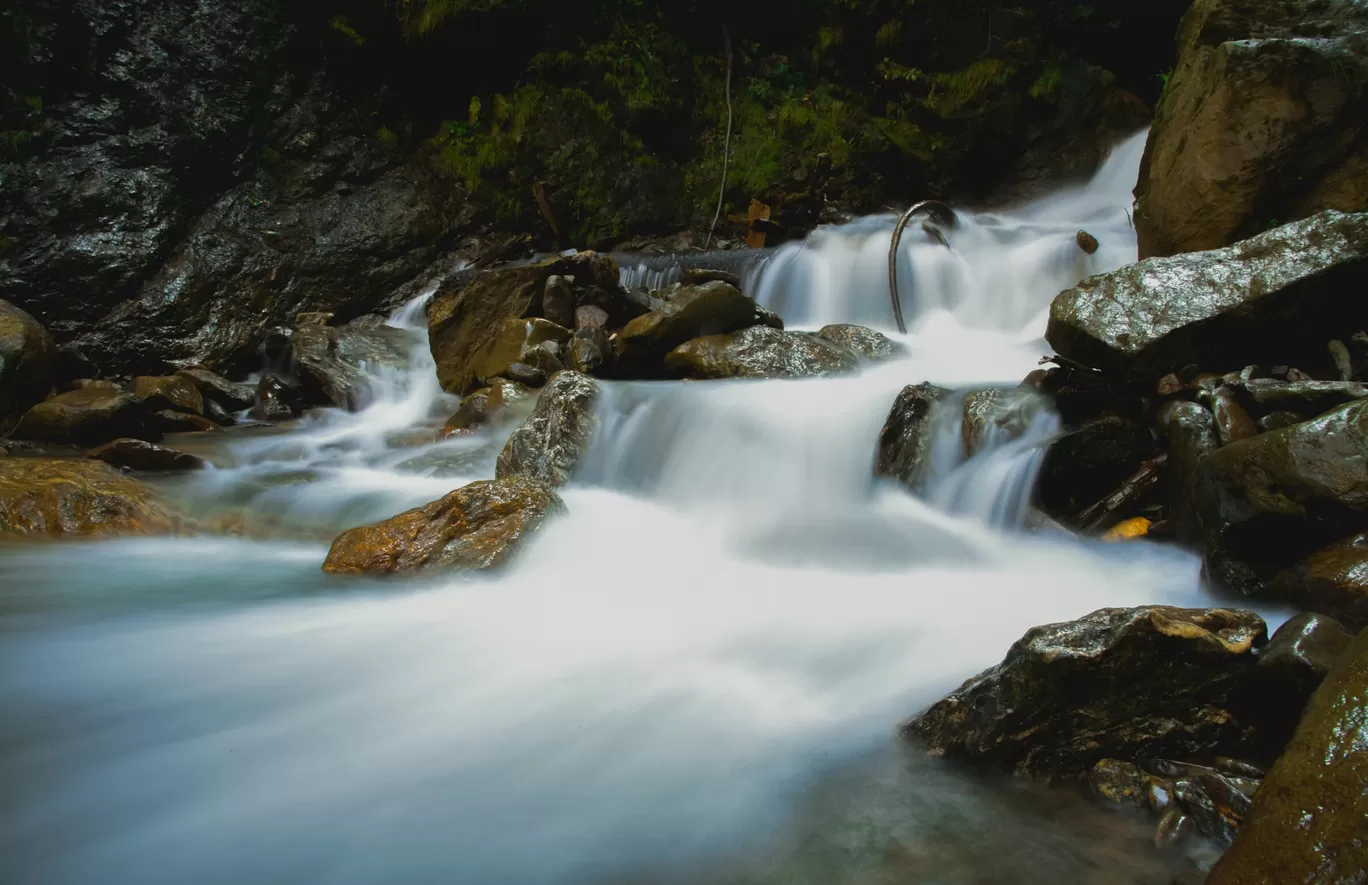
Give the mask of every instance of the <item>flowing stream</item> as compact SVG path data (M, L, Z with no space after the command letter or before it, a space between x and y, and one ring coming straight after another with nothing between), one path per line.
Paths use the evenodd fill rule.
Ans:
M944 245L912 224L901 250L908 356L843 379L797 381L604 384L597 436L576 481L562 492L570 510L499 576L388 581L329 579L318 570L332 536L488 477L507 430L433 444L433 432L457 402L438 390L417 301L390 321L414 336L409 370L377 374L372 404L359 414L322 411L285 428L234 430L216 441L174 440L210 457L217 469L162 483L201 518L243 521L248 535L0 547L0 882L16 885L211 883L519 883L1165 883L1173 860L1148 848L1146 822L1096 808L1070 792L984 779L932 765L893 739L894 726L1000 657L1027 628L1103 608L1151 603L1206 604L1191 556L1154 545L1108 545L1019 530L1042 444L1058 425L1044 411L1020 440L991 440L969 461L942 445L926 501L872 477L874 441L899 388L926 380L960 388L1018 382L1047 350L1041 339L1050 298L1082 277L1133 261L1136 243L1126 214L1144 135L1122 144L1093 182L1005 212L963 212ZM871 217L771 252L745 272L749 290L796 329L843 321L888 327L886 256L893 217ZM1081 227L1103 244L1089 257L1074 242Z

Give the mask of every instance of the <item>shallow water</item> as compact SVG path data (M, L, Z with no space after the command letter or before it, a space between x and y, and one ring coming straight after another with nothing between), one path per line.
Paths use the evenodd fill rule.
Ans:
M904 383L1015 384L1047 350L1040 339L1050 297L1082 276L1134 260L1134 239L1125 212L1143 138L1127 141L1091 186L995 215L963 215L946 248L912 228L903 249L908 357L849 378L807 381L604 384L597 437L576 481L562 493L571 513L545 530L501 576L395 582L327 578L319 570L328 539L344 527L386 517L488 475L507 430L435 444L431 436L456 402L438 392L415 305L392 321L415 336L411 371L378 376L371 407L355 415L324 411L283 432L243 429L209 442L188 440L218 468L162 484L205 520L233 513L270 540L202 538L0 547L0 881L8 883L470 883L689 882L1162 883L1177 860L1148 849L1146 823L1055 792L975 778L930 764L892 739L894 725L999 658L1028 627L1116 605L1206 603L1193 557L1155 545L1109 545L1024 533L1015 528L1049 424L967 461L950 456L927 503L872 478L873 440ZM893 218L871 218L777 251L747 277L751 291L801 329L839 320L889 327L885 259ZM1072 241L1084 225L1104 246L1089 258Z

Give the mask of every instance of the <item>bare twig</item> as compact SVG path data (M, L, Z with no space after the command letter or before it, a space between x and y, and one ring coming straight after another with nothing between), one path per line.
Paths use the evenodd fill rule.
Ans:
M727 110L727 123L724 144L723 165L716 211L705 245L705 249L710 246L722 210L727 179L733 122L733 115L730 86L732 75L732 49L728 29L723 25L723 39L725 59L725 83L724 87Z
M906 334L906 328L902 312L897 281L897 254L900 241L906 227L914 215L920 211L926 211L936 220L948 227L953 227L955 220L954 212L943 203L933 200L925 200L915 204L900 217L892 236L889 253L889 288L893 314L899 332Z

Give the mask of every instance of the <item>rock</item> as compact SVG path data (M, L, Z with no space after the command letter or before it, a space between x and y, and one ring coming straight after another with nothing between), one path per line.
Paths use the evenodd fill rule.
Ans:
M489 396L487 390L483 392L478 391L469 395L463 399L459 408L446 422L438 433L438 439L444 439L456 435L472 433L492 420L492 411L489 405Z
M1363 824L1368 815L1368 707L1368 634L1366 630L1356 638L1312 697L1289 745L1268 774L1236 839L1210 873L1208 885L1264 885L1268 883L1350 883L1361 881L1368 866L1368 843Z
M377 524L350 529L335 539L322 569L330 573L395 573L439 569L452 572L493 569L502 565L542 527L548 517L565 511L564 504L554 491L529 477L519 475L469 484L432 503L405 512Z
M1250 798L1227 778L1215 773L1205 774L1178 781L1175 794L1176 801L1192 821L1198 834L1216 840L1222 844L1229 844L1234 838L1250 806Z
M199 415L203 414L203 399L195 382L186 376L178 375L167 376L140 376L133 379L129 386L130 392L145 403L152 411L169 410Z
M967 458L978 452L985 443L1010 441L1023 436L1036 416L1050 408L1049 398L1035 391L1019 388L989 388L969 393L964 399L961 433L964 454Z
M1266 775L1266 769L1244 760L1235 759L1228 757L1215 757L1214 766L1220 772L1243 778L1262 780ZM1261 650L1261 667L1265 662L1270 652L1270 648L1278 638L1278 634L1283 632L1283 627L1279 629L1270 640L1270 645Z
M1099 243L1095 237L1085 231L1079 230L1075 238L1078 246L1085 254L1092 255L1096 253L1099 247Z
M152 424L163 433L218 432L222 429L218 423L205 417L172 410L160 410L152 414Z
M544 341L539 344L524 351L519 362L532 367L542 372L545 377L549 377L566 368L560 357L561 349L557 341Z
M1326 338L1336 329L1363 316L1359 295L1368 267L1368 212L1350 215L1330 211L1284 226L1220 250L1148 259L1107 274L1097 275L1058 295L1052 304L1046 338L1059 354L1109 374L1155 379L1195 361L1203 366L1227 367L1284 362L1283 356L1320 360Z
M533 395L533 390L527 386L505 378L495 378L491 382L487 392L489 408L500 408L524 400Z
M589 326L576 331L569 344L567 356L569 367L581 373L598 376L611 366L609 359L613 352L607 333L601 326Z
M89 452L86 457L104 462L116 467L142 471L193 470L208 467L207 462L196 456L136 439L126 438L112 441Z
M1102 534L1101 540L1110 543L1132 540L1147 537L1153 524L1151 520L1144 517L1133 517L1116 524Z
M146 535L171 533L180 527L179 520L152 489L98 461L7 458L0 461L0 537L21 537L44 536L56 538L115 535Z
M1360 382L1328 382L1307 380L1292 382L1285 382L1272 379L1255 379L1228 385L1230 389L1245 408L1258 416L1280 411L1290 412L1305 418L1315 417L1341 405L1368 397L1368 385Z
M1258 419L1256 423L1261 433L1285 428L1301 422L1303 417L1294 412L1284 411L1275 411Z
M232 426L237 423L236 419L221 405L217 402L213 400L205 399L205 416L221 427Z
M27 410L43 400L51 390L53 383L52 372L56 349L46 329L30 315L5 301L0 299L0 434L12 428Z
M618 335L615 344L615 358L620 373L627 377L660 377L662 363L672 351L689 341L705 336L722 335L747 327L754 322L757 308L755 302L727 283L715 281L696 286L683 288L666 305L630 321Z
M589 252L527 266L502 268L481 272L459 286L438 292L428 306L429 340L442 389L463 396L518 361L523 349L546 340L566 341L570 330L546 320L533 321L529 314L543 298L547 279L552 276L574 277L578 286L597 285L605 291L617 290L619 273L616 263L608 257Z
M1335 366L1340 381L1347 382L1351 381L1355 375L1350 354L1347 347L1340 340L1331 340L1327 346Z
M1264 724L1260 725L1270 746L1279 752L1291 737L1309 699L1354 637L1338 621L1323 615L1307 612L1295 616L1278 629L1260 653L1257 682L1263 707ZM1261 772L1252 776L1262 777Z
M1306 610L1330 615L1355 633L1368 627L1368 534L1360 533L1319 550L1302 561L1275 576L1271 583L1270 595Z
M549 321L568 328L574 328L576 323L576 301L573 288L569 282L559 275L552 275L547 278L544 288L542 303L542 315Z
M578 331L589 329L606 328L608 321L608 313L603 309L593 305L586 305L576 308L573 327Z
M221 376L206 369L195 367L179 370L176 374L187 378L196 386L206 403L215 402L229 412L238 412L251 408L255 401L255 390L251 385L232 382Z
M134 394L98 385L61 394L34 406L23 417L13 433L16 438L52 443L70 443L80 445L97 445L123 436L158 442L162 437L161 430L157 429L146 404Z
M1362 525L1368 505L1368 401L1356 401L1310 421L1236 442L1215 451L1200 462L1195 483L1195 503L1205 543L1207 576L1220 585L1249 595L1265 589L1266 581L1337 536L1342 538Z
M1108 417L1068 430L1050 445L1043 460L1035 491L1035 504L1050 515L1070 526L1079 514L1106 496L1136 472L1139 467L1155 453L1155 443L1149 431L1134 422L1122 418Z
M903 388L892 407L879 436L874 475L896 479L916 494L922 492L929 475L930 465L929 460L934 434L933 411L951 392L927 383Z
M757 304L754 321L753 325L761 325L781 331L785 329L785 325L784 321L780 315L774 312L762 307Z
M1212 413L1199 403L1178 401L1166 405L1160 412L1159 423L1161 434L1167 437L1168 445L1171 496L1169 502L1178 539L1191 544L1200 534L1195 502L1195 485L1198 465L1202 458L1220 446Z
M534 388L542 387L547 382L547 373L539 367L532 366L521 362L517 362L507 368L505 374L509 380L519 384Z
M266 422L288 421L295 416L296 393L274 375L263 375L257 386L255 403L247 415L254 420Z
M497 460L496 475L500 479L517 475L527 476L552 487L562 486L569 481L589 445L596 423L594 409L599 389L592 378L574 371L563 371L553 377L542 392L532 413L512 434Z
M592 285L579 297L579 305L597 307L607 314L607 326L611 328L621 328L636 319L652 311L662 308L666 301L645 292L632 289L624 289L618 285Z
M1257 425L1245 410L1235 400L1234 395L1227 387L1222 387L1211 395L1212 412L1219 442L1221 446L1257 435L1259 431Z
M1094 794L1105 801L1121 805L1129 805L1142 808L1147 807L1148 778L1140 768L1132 763L1115 759L1103 759L1098 761L1088 773L1088 783Z
M1231 0L1197 0L1183 20L1178 37L1178 60L1158 105L1140 171L1134 220L1142 258L1217 248L1253 236L1276 222L1298 220L1323 209L1368 210L1368 186L1363 175L1368 154L1368 128L1363 123L1368 97L1368 12L1356 3L1292 4L1252 4Z
M401 370L407 363L409 340L405 331L378 323L354 323L341 327L332 327L305 317L303 322L298 322L291 337L293 364L306 402L356 411L370 404L373 394L373 370L384 365Z
M1130 758L1227 752L1247 740L1237 709L1239 690L1257 663L1254 650L1266 640L1265 623L1253 612L1218 609L1184 609L1158 606L1129 609L1103 609L1079 620L1033 628L1011 648L1003 662L977 676L902 727L903 736L920 741L931 755L966 756L996 768L1039 777L1080 777L1102 757Z
M795 378L829 376L851 372L858 368L859 359L854 353L808 333L779 331L765 326L754 326L734 333L696 338L679 346L665 358L664 367L669 376L702 379L743 378Z
M881 361L906 354L906 346L891 340L879 332L860 326L845 324L827 325L816 333L818 337L851 351L867 361ZM782 323L776 328L783 329Z
M722 282L740 290L742 285L739 274L719 269L695 268L685 268L681 270L680 281L684 286L693 286L700 285L710 282Z
M1190 839L1197 831L1191 818L1175 808L1167 811L1157 825L1153 840L1154 847L1159 850L1165 850L1175 848Z

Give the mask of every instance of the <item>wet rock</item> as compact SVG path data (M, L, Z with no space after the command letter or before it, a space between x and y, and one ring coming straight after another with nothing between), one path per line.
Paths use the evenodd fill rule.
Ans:
M1079 230L1075 238L1078 246L1085 254L1092 255L1096 253L1099 247L1099 243L1095 237L1085 231Z
M625 289L615 284L610 286L600 285L590 286L579 298L579 306L593 306L602 310L608 315L607 326L611 328L621 328L636 319L652 311L662 308L666 302L652 293L647 293L639 290Z
M1219 447L1214 417L1210 411L1198 403L1179 401L1165 405L1159 415L1160 433L1167 437L1171 481L1170 506L1177 536L1183 542L1190 543L1198 537L1199 531L1194 499L1197 468L1202 458Z
M120 468L142 471L192 470L205 468L208 464L202 458L183 452L135 439L126 439L113 440L89 452L86 457Z
M1262 705L1261 731L1276 754L1290 739L1308 701L1353 639L1353 635L1338 622L1324 615L1306 612L1292 618L1276 631L1268 644L1261 650L1256 679ZM1262 777L1262 772L1252 776Z
M1224 445L1259 434L1258 427L1246 411L1236 402L1233 394L1228 388L1222 387L1214 392L1211 396L1212 413L1220 445Z
M465 397L457 411L445 422L438 434L440 440L456 435L471 433L488 424L492 418L492 411L489 405L488 389L484 391L477 391Z
M36 537L64 538L113 535L146 535L171 533L180 527L180 521L158 494L149 487L120 473L106 464L91 460L57 460L30 458L7 458L0 461L0 537Z
M534 395L534 391L527 386L505 378L494 378L488 389L488 403L491 408L501 408L524 400Z
M1342 622L1349 629L1355 632L1368 628L1368 534L1360 533L1316 551L1304 560L1278 574L1271 582L1270 595L1306 610L1327 614Z
M547 374L543 369L520 362L516 362L507 368L504 373L508 379L522 385L534 388L541 388L547 382Z
M1196 834L1196 828L1192 819L1179 810L1175 808L1167 811L1157 825L1153 841L1155 848L1161 850L1173 849L1179 846Z
M615 344L615 357L619 373L627 377L659 377L662 373L662 364L672 351L689 341L706 336L721 335L745 328L754 322L757 308L755 302L727 283L716 281L682 289L665 305L631 321L618 334Z
M255 402L255 390L251 385L232 382L220 375L199 367L179 370L176 374L188 378L196 386L207 405L212 402L221 405L227 412L239 412L250 408Z
M1129 609L1103 609L1079 620L1033 628L1011 648L1003 662L966 682L958 690L902 726L903 736L921 742L931 755L968 757L992 767L1038 777L1080 777L1102 757L1130 758L1227 752L1247 739L1236 711L1239 689L1257 663L1254 650L1267 639L1264 621L1252 612L1218 609L1181 609L1157 606Z
M1172 809L1175 801L1175 788L1172 781L1146 774L1145 779L1145 798L1146 806L1153 812L1161 815L1165 814Z
M1207 456L1199 463L1195 486L1195 501L1206 550L1206 574L1219 585L1248 594L1264 590L1267 580L1326 543L1360 527L1368 508L1368 461L1362 454L1368 447L1368 401L1357 401L1307 422L1233 443Z
M603 327L584 327L577 331L570 341L567 354L569 367L584 374L599 376L611 366L610 359L613 351L607 334Z
M873 361L887 360L906 353L906 347L891 340L879 332L860 326L845 324L836 324L823 327L816 333L818 337L851 351L866 360Z
M549 377L565 368L560 356L561 350L558 342L549 340L541 343L524 351L519 362L532 367L542 372L545 377Z
M1305 418L1315 417L1344 404L1368 397L1368 384L1357 382L1341 382L1307 381L1285 382L1272 379L1254 379L1230 385L1230 389L1241 403L1254 414L1262 415L1279 411L1290 412Z
M680 275L680 282L686 286L701 285L710 282L722 282L740 290L742 283L740 277L735 273L719 269L693 268L684 268Z
M606 328L609 318L607 312L602 308L592 305L586 305L576 308L573 327L578 331L590 329L599 329Z
M1368 814L1368 707L1368 634L1365 630L1350 645L1310 701L1293 738L1264 781L1236 839L1210 873L1208 885L1262 885L1266 883L1352 883L1361 880L1368 867L1368 844L1363 823Z
M15 438L52 443L71 443L79 445L97 445L123 436L158 442L162 437L161 430L157 429L146 404L134 394L100 385L64 393L36 405L26 413L14 431Z
M1144 462L1155 455L1156 445L1149 431L1135 422L1117 417L1106 417L1066 431L1049 447L1043 460L1035 492L1035 503L1049 515L1071 526L1082 512L1109 494L1135 473Z
M306 316L296 326L291 337L294 369L299 378L304 401L356 411L370 403L374 370L384 365L398 370L406 365L408 342L406 332L382 324L358 322L335 328L320 322L310 322Z
M1159 380L1156 385L1156 392L1159 396L1164 397L1172 396L1182 392L1187 386L1176 374L1170 373Z
M220 424L203 416L171 410L160 410L152 414L151 420L154 427L164 433L217 432L221 430Z
M1355 375L1349 349L1339 340L1331 340L1326 348L1330 351L1340 381L1347 382L1351 381Z
M1282 411L1275 411L1258 419L1256 423L1261 432L1268 432L1285 428L1301 422L1303 417L1294 412Z
M129 391L154 411L167 410L184 412L198 415L203 413L203 399L196 384L188 377L180 375L168 376L140 376L133 379L129 386Z
M782 318L779 314L757 305L754 321L753 325L760 325L781 331L785 329L785 324Z
M266 422L277 422L290 420L295 416L298 394L277 377L272 375L264 375L257 384L255 402L247 415L254 420Z
M927 383L903 388L893 405L879 436L874 475L896 479L916 494L922 491L929 476L930 465L929 459L934 433L932 414L936 406L950 395L950 391Z
M1368 187L1363 174L1368 142L1363 112L1368 103L1368 14L1359 3L1314 4L1244 3L1233 0L1198 0L1184 18L1178 36L1178 60L1157 107L1136 189L1135 225L1142 257L1218 248L1253 235L1278 222L1300 219L1325 208L1356 211L1368 208Z
M497 460L496 475L499 479L517 475L527 476L553 487L562 486L570 480L589 444L596 424L594 410L599 388L592 378L574 371L563 371L553 377L542 392L532 413L512 434Z
M1129 805L1137 807L1146 807L1148 780L1144 772L1133 763L1115 759L1103 759L1098 761L1088 773L1088 783L1094 794L1105 801L1121 805Z
M541 528L549 516L564 512L564 504L553 490L527 476L513 476L469 484L432 503L405 512L379 523L347 530L334 541L322 569L331 573L403 573L437 569L454 572L492 569L501 566Z
M569 328L574 328L576 321L576 302L574 290L570 283L563 277L553 274L547 278L543 291L542 306L542 316L551 322Z
M1005 441L1022 437L1037 416L1050 408L1049 399L1036 391L1019 388L989 388L972 392L965 396L961 429L963 450L966 457L978 452L983 444L994 440Z
M53 383L52 372L56 349L46 329L30 315L4 300L0 300L0 433L10 429L29 408L43 400L51 390Z
M1247 761L1224 756L1214 759L1214 766L1219 772L1242 778L1260 780L1266 776L1266 769ZM1279 634L1284 631L1281 627L1270 640L1270 644L1261 650L1260 661L1261 666L1265 663L1270 653L1270 649L1277 642Z
M1192 820L1197 833L1226 845L1233 840L1250 808L1250 797L1228 778L1215 773L1203 773L1189 779L1179 780L1175 794L1176 801Z
M213 400L205 399L205 416L221 427L231 426L237 423L235 418L221 405L217 402Z
M859 358L850 351L808 333L779 331L765 326L754 326L734 333L696 338L679 346L665 358L664 369L669 376L702 379L743 378L797 378L839 375L858 369Z
M1283 357L1319 359L1329 332L1363 313L1358 296L1368 269L1368 213L1324 212L1300 222L1283 226L1221 250L1150 259L1085 280L1053 301L1046 338L1059 354L1109 374L1155 379L1195 361L1203 366L1224 367L1283 361Z
M574 277L576 286L598 286L606 292L619 292L617 264L610 258L589 252L532 265L484 271L448 290L441 290L434 296L428 308L430 346L443 390L465 395L518 361L524 349L546 340L566 341L570 330L547 320L518 325L543 298L547 279L552 276Z

